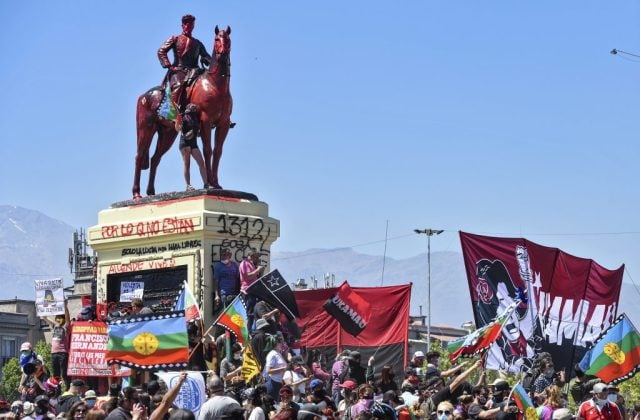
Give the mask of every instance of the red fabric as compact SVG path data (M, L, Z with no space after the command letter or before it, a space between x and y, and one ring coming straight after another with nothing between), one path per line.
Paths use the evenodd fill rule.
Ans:
M335 296L331 298L323 305L326 311L336 319L344 330L355 336L359 335L366 327L371 316L371 305L350 287L346 280L339 288Z
M524 340L530 340L530 348L515 349L516 342L510 341L501 346L514 357L532 356L532 346L540 346L542 351L551 352L557 368L571 368L576 360L580 360L585 344L592 341L615 319L624 269L624 265L614 270L606 269L591 259L577 257L555 248L540 245L523 238L500 238L483 236L460 232L461 243L476 323L478 328L489 323L498 305L498 294L508 293L510 300L514 301L521 292L526 291L526 298L516 310L523 335L518 339L524 344ZM528 261L524 258L518 258L524 248L528 254ZM531 340L533 335L538 336L542 340ZM524 281L529 275L529 282Z
M343 331L338 322L324 310L323 304L337 292L337 288L320 289L299 291L294 292L300 313L300 318L295 318L302 332L301 345L313 348L317 347L336 346L339 353L343 346L358 347L372 347L398 343L404 343L406 348L408 337L408 326L411 284L398 286L367 288L354 287L353 289L364 301L369 303L371 308L371 316L365 329L356 338Z

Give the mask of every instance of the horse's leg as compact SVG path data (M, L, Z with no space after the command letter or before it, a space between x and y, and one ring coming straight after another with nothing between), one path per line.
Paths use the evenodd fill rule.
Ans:
M134 180L132 190L134 200L141 198L140 191L140 184L141 170L149 168L149 151L152 140L157 128L153 118L149 116L146 109L139 99L137 107L136 123L137 125L137 145L135 162Z
M224 143L230 127L230 120L216 127L215 136L215 140L213 153L212 172L212 178L211 182L213 187L219 189L223 189L220 185L218 181L218 172L220 161L222 155Z
M147 195L155 195L155 177L157 168L163 155L170 149L174 142L177 135L177 132L172 128L160 125L158 131L158 138L155 151L151 159L150 166L149 181L147 189Z
M210 121L204 118L201 121L200 132L203 148L203 155L207 177L207 184L212 185L211 160L212 153L211 144L211 135L212 125Z

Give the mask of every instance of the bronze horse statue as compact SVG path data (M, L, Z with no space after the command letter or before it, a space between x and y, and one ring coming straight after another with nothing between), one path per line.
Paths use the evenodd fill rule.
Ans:
M207 71L199 76L192 86L188 87L185 92L189 103L195 104L198 108L203 151L207 175L208 187L222 189L218 181L218 170L224 142L231 126L232 100L230 92L230 58L231 42L230 37L231 27L221 30L216 25L212 62ZM134 199L140 198L140 177L142 169L150 169L147 190L147 195L155 195L155 177L157 168L162 157L172 146L178 134L173 121L159 117L157 111L163 99L163 89L158 86L149 90L138 98L136 115L137 133L137 145L134 180L132 191ZM155 133L159 134L153 156L149 160L149 151ZM211 135L215 127L215 142L213 152L211 148Z

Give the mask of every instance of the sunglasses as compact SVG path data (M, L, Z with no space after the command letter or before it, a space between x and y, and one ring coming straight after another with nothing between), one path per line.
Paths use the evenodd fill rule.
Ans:
M445 414L446 415L451 415L451 411L449 410L438 410L437 413L439 415Z

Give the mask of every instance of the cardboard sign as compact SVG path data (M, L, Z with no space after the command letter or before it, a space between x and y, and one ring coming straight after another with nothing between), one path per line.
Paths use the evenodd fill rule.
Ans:
M35 280L36 308L38 317L54 316L65 313L64 306L64 299L63 282L62 278L55 278L57 279L41 280Z
M142 299L144 292L144 282L122 282L121 285L120 302L132 302L133 299L137 298Z

